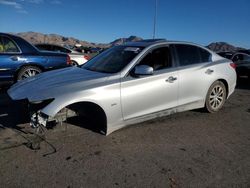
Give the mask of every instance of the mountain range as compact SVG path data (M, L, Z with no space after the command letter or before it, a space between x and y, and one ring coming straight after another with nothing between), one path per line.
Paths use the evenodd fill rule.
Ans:
M143 40L141 37L133 36L131 36L127 38L120 38L113 41L109 43L104 44L102 43L94 43L81 40L73 38L74 37L67 37L55 34L46 34L35 32L23 32L19 33L12 33L19 36L25 39L31 43L33 44L40 43L50 43L60 45L69 45L73 46L76 44L80 44L83 46L90 47L94 47L107 48L113 46L122 44L127 42L131 42ZM229 51L236 51L240 49L245 49L243 48L234 46L225 42L214 42L205 47L207 47L212 50L216 52Z

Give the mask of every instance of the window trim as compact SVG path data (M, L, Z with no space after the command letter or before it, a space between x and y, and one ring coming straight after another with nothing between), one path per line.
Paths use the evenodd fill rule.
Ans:
M0 41L3 45L3 39L2 41L3 37L7 38L11 41L12 41L19 51L20 52L0 52L0 54L3 54L1 55L6 54L22 54L22 51L19 46L15 41L16 40L14 40L8 36L0 35Z

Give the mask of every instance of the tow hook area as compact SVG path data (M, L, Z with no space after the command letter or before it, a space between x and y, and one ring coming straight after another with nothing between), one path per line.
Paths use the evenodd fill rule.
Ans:
M38 111L31 116L30 126L33 128L37 128L41 126L42 126L46 127L48 119L45 114L41 113L41 111Z

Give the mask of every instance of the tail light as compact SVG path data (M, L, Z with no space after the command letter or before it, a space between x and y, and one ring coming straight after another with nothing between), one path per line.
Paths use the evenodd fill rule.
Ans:
M236 69L236 64L234 63L230 63L230 66L234 69Z
M90 56L86 55L84 55L84 58L87 60L91 59L90 58Z
M67 55L67 65L71 65L72 63L69 55Z

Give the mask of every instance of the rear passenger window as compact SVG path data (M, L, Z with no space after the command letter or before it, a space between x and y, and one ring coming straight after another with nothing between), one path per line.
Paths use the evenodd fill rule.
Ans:
M198 48L200 52L201 59L201 63L204 62L204 63L207 62L211 61L211 54L207 51L201 48Z
M6 37L2 37L1 43L0 46L0 52L7 53L13 53L20 52L18 48L14 42L10 39Z
M62 48L58 46L53 46L53 51L59 52L63 52L66 53L64 48Z
M46 45L36 45L36 46L38 49L43 51L43 50L47 51L51 51L50 46Z
M176 52L178 57L180 66L183 66L195 64L209 62L211 58L211 54L205 50L201 48L194 46L190 45L186 45L178 44L176 45L175 46Z

